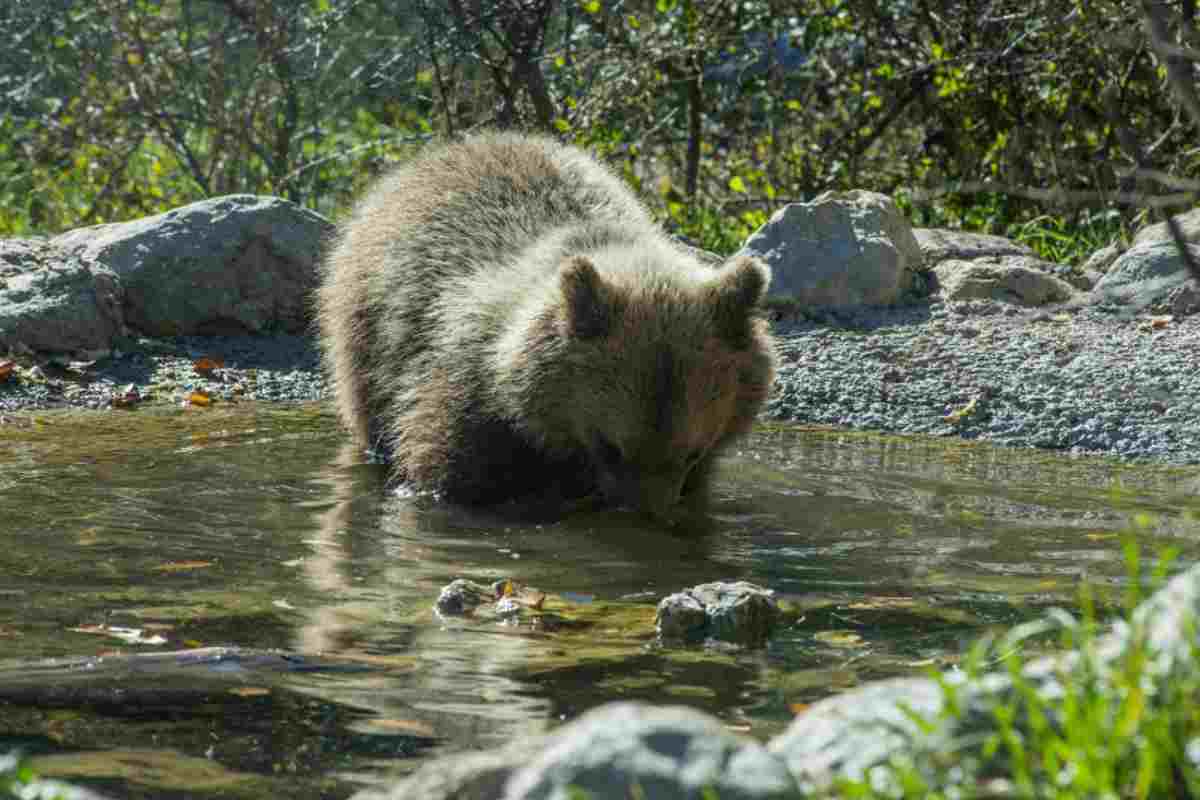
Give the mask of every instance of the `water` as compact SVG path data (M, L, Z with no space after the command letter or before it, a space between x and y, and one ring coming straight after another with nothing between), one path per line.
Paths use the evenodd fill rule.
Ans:
M764 739L780 731L804 704L875 678L950 666L980 633L1034 617L1050 605L1073 605L1084 578L1117 601L1124 582L1123 540L1132 536L1149 553L1173 546L1182 566L1200 555L1197 473L947 441L780 428L762 429L721 468L716 501L703 523L668 533L623 512L585 513L555 524L535 524L451 508L388 491L381 467L359 463L325 408L242 405L226 408L19 416L0 424L0 754L20 748L37 771L123 797L346 796L364 785L406 774L432 756L503 743L617 698L688 704L715 714L735 729ZM653 639L654 604L663 595L704 581L742 579L776 589L794 617L762 650L661 647ZM506 577L548 593L543 626L438 619L430 610L440 588L459 576L487 582ZM175 653L233 646L251 649L192 663Z

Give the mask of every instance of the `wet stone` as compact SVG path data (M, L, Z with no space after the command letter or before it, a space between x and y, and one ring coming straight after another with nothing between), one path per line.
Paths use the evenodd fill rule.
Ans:
M684 592L670 595L659 602L656 620L656 628L661 638L669 640L700 641L704 639L708 622L704 606L693 596Z
M772 591L748 582L713 582L699 585L664 598L659 604L655 627L663 640L699 641L712 640L750 646L759 646L766 642L782 615Z
M471 613L482 604L495 602L495 593L492 587L487 586L464 579L456 579L442 589L435 604L435 608L438 613L451 616L457 616Z

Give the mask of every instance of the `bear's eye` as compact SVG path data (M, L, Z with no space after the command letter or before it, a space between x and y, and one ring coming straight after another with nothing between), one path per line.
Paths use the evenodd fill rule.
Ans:
M596 438L597 440L597 451L600 459L606 466L613 467L619 466L623 462L624 458L621 450L606 437L599 433Z

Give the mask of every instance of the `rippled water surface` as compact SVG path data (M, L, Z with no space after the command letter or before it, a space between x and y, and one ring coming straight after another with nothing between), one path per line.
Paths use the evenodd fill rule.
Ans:
M1123 582L1122 540L1132 535L1149 554L1173 546L1187 564L1200 554L1199 474L948 441L776 428L759 431L721 469L716 502L703 523L668 533L623 512L586 513L554 524L534 524L446 507L386 490L381 467L358 462L324 407L281 408L245 404L226 408L21 416L0 423L0 754L19 748L40 772L122 796L347 796L358 786L407 773L434 755L497 744L618 698L689 704L716 714L734 729L764 738L779 732L802 705L873 678L953 665L962 649L986 629L1026 620L1051 604L1072 605L1084 576L1103 587ZM794 615L762 651L659 646L653 638L654 606L661 596L701 582L740 579L772 587ZM430 608L441 587L458 576L488 582L505 577L547 593L545 626L438 620ZM223 659L210 648L249 648Z

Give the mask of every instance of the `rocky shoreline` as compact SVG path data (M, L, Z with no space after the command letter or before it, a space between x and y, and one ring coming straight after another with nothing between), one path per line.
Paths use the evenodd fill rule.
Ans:
M1194 367L1200 348L1200 316L1134 315L1098 308L1071 308L1022 314L997 303L933 303L907 308L865 311L844 321L793 320L776 326L782 367L767 413L771 419L896 433L952 436L1080 454L1088 453L1175 464L1200 463L1200 377Z
M786 207L748 241L742 250L772 264L771 305L780 358L779 380L763 415L770 420L894 433L951 436L1074 453L1095 453L1172 464L1200 464L1200 378L1192 368L1200 347L1200 292L1164 225L1145 227L1128 246L1113 243L1076 268L1039 261L1027 247L1000 237L911 227L887 197L865 192L848 192ZM146 219L80 229L47 239L0 240L0 415L51 408L129 408L153 401L202 405L246 401L320 401L327 392L308 313L321 249L334 230L327 220L277 198L232 196L209 200ZM1200 259L1199 209L1177 218L1194 261Z
M1013 314L1012 307L978 301L968 306L938 301L893 309L861 309L854 314L811 319L793 315L774 324L781 361L776 388L764 414L768 420L893 433L959 437L1080 454L1099 454L1171 464L1200 464L1200 374L1193 368L1200 349L1200 316L1132 315L1088 308ZM0 414L57 408L103 409L154 402L192 404L198 391L201 403L318 401L325 397L326 385L314 339L297 334L127 339L104 358L93 360L17 358L11 375L0 383Z

